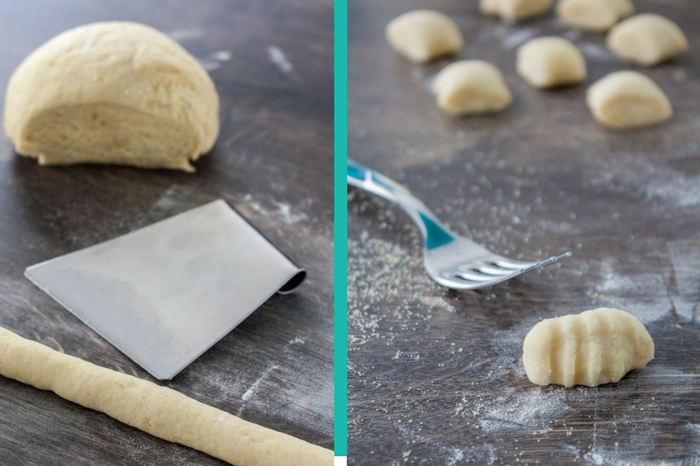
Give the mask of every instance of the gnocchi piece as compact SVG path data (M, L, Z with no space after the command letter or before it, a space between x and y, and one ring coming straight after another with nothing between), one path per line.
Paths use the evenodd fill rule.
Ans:
M576 84L585 80L587 75L585 59L577 47L566 39L551 36L536 38L527 42L518 49L516 67L518 74L532 86L538 88L549 88L564 85Z
M688 49L688 42L683 32L674 22L662 16L655 14L639 14L623 21L611 29L608 35L607 42L608 46L619 58L645 66L652 66L676 56Z
M525 338L523 350L523 360L527 376L532 383L539 385L556 384L571 387L575 385L595 386L618 381L631 370L644 367L654 356L654 343L645 326L632 315L622 310L607 308L600 308L579 314L544 320L534 326Z
M590 31L599 32L607 31L609 28L622 19L634 14L634 6L630 0L562 0L557 4L556 13L558 17L571 26Z
M447 16L439 12L431 10L415 10L403 14L397 17L388 24L385 30L385 35L388 42L395 51L416 63L425 63L441 56L453 54L461 48L463 43L462 35L454 21Z
M500 111L510 105L512 96L498 68L487 62L479 60L465 60L452 63L441 70L433 82L432 89L437 97L437 104L439 108L448 113L457 115L476 114Z
M552 6L553 0L480 0L480 10L484 15L497 16L512 21L520 21L532 18L543 14Z
M596 120L605 125L617 129L645 126L662 122L671 118L673 112L670 102L664 93L652 80L638 72L630 71L621 71L612 73L602 78L589 87L586 98L587 104Z

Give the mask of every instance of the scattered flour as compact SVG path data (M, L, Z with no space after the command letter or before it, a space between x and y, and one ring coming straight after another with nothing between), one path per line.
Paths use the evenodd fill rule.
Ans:
M566 398L565 390L557 388L550 390L538 387L533 387L524 392L520 392L513 389L508 389L505 395L490 400L486 406L482 404L479 408L478 422L486 432L495 432L504 430L519 429L534 430L543 434L550 430L553 423L559 423L561 419L570 409L565 402Z
M204 57L197 59L200 64L204 69L208 71L212 71L220 68L223 62L226 62L230 60L232 56L230 52L225 50L213 52Z
M247 409L253 407L271 415L277 415L282 411L286 417L303 425L313 425L322 433L332 435L333 431L333 419L328 417L328 413L333 412L334 394L334 382L332 378L319 374L314 373L316 366L313 362L313 355L307 361L305 353L296 352L297 356L292 365L286 366L270 363L253 384L248 387L241 397L241 404L237 413L238 417ZM295 337L287 343L281 351L282 355L291 355L294 346L303 345L304 338Z
M500 26L496 28L496 33L501 39L502 46L508 49L512 49L517 47L539 34L539 30L536 28L527 28L523 29L504 26Z
M697 265L700 264L700 250L695 242L679 242L667 242L673 269L673 273L675 277L675 287L679 292L669 291L672 295L673 306L678 316L685 320L692 321L696 321L696 313L700 299L700 291L697 287Z
M610 51L610 50L602 45L591 43L586 42L582 43L579 43L578 46L584 56L589 59L600 62L608 62L616 60L614 56Z
M695 159L700 151L700 143L696 141L686 141L682 144L672 141L666 141L656 142L660 147L653 153L644 148L645 143L641 141L639 149L636 153L622 153L608 159L601 166L585 168L583 188L591 187L609 192L621 193L635 196L645 203L660 206L666 204L676 207L692 207L700 205L700 173L689 173L671 168L674 162ZM681 126L686 125L692 128L679 129L679 131L697 131L697 122L680 121L675 124ZM662 161L657 159L660 154L674 154ZM591 155L583 151L582 157L591 159Z
M258 201L254 200L252 195L248 194L244 198L250 208L256 212L266 217L275 217L287 224L292 225L307 219L307 215L302 212L293 212L291 205L277 201L272 201L275 207L271 209L263 206Z
M269 57L271 61L279 70L283 75L288 75L293 71L294 67L285 54L279 47L274 45L270 45L267 50Z
M668 316L671 306L667 299L660 300L657 295L658 291L666 288L663 278L659 275L650 274L620 275L615 272L612 260L603 260L599 263L601 280L595 287L597 294L595 298L596 307L612 307L622 309L632 314L645 325Z

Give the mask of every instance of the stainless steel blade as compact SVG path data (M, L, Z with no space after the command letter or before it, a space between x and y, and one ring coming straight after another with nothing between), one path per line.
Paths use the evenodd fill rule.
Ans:
M29 267L25 271L26 277L158 379L170 379L230 331L277 291L290 292L303 280L305 272L295 265L244 219L221 199L109 241Z

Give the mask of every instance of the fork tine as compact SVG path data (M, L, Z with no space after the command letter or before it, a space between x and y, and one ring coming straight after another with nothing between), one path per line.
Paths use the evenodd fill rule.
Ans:
M506 258L497 257L496 259L491 258L486 261L494 264L506 262L512 265L519 264L525 265L524 267L519 265L518 268L508 269L504 268L490 267L482 262L478 262L459 266L455 271L443 273L444 278L448 279L451 283L442 282L443 285L454 289L476 289L488 287L540 268L553 264L571 256L570 252L558 256L554 256L539 262L531 262L511 261Z
M547 266L561 261L573 255L570 251L559 256L553 256L543 261L538 262L527 268L522 272L525 273L529 271Z
M502 256L498 256L490 261L498 266L506 269L515 270L525 269L534 265L538 262L528 262L513 260Z
M494 280L494 275L489 275L483 274L473 271L458 270L451 273L447 274L448 278L452 278L456 277L465 280L475 282L489 282Z
M481 264L477 263L473 264L468 268L464 266L460 267L460 270L471 271L471 270L479 272L487 275L496 276L506 275L511 273L515 270L506 268L498 267L494 267L487 264Z

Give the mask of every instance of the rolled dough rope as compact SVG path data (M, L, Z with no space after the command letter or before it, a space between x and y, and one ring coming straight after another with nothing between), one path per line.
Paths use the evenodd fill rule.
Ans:
M334 461L333 452L288 435L248 422L225 412L194 400L174 390L137 378L94 365L88 362L56 351L36 342L28 340L0 327L0 374L44 390L51 390L63 398L106 414L120 421L163 439L193 448L238 466L332 466Z

